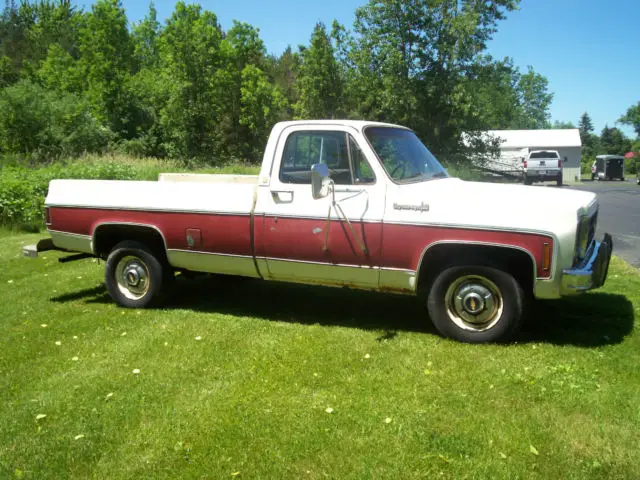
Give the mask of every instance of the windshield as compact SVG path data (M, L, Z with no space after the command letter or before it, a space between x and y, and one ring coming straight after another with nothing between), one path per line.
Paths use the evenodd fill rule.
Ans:
M379 158L389 176L396 181L420 181L448 177L446 170L412 131L398 128L382 127L369 127L365 129L365 134Z

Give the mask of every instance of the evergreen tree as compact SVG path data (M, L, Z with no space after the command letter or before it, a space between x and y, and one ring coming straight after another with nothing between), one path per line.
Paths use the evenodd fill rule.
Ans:
M301 50L301 61L297 78L299 99L294 107L296 118L309 119L335 118L343 115L342 104L342 80L339 73L339 68L334 54L334 50L324 24L318 23L314 28L309 47Z

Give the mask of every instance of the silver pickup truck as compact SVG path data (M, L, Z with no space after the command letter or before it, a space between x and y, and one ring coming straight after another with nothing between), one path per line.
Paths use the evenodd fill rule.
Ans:
M525 185L530 185L535 182L555 180L558 186L562 185L563 176L562 171L562 160L558 152L554 150L538 150L531 151L523 161L523 177Z

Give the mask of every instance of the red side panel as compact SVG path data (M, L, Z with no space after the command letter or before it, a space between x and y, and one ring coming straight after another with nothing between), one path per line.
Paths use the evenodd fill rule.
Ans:
M411 225L368 223L352 223L356 236L351 231L346 223L333 219L330 225L328 241L325 248L325 219L284 218L280 217L256 217L255 234L256 256L302 261L339 264L377 266L416 271L426 247L437 242L455 241L478 242L519 247L531 253L536 261L537 277L548 278L551 272L543 270L542 264L544 243L548 243L553 248L553 238L538 234ZM70 208L51 207L50 212L52 224L48 227L54 230L91 236L97 225L104 223L130 223L153 226L159 229L165 237L169 249L189 249L186 232L190 229L199 229L202 234L200 251L249 256L253 254L251 247L250 215L236 215ZM358 239L362 241L369 251L365 254L361 249Z
M552 238L542 235L516 232L477 230L471 229L408 225L385 224L382 254L382 267L390 267L411 270L417 270L423 252L427 246L437 242L456 241L479 242L520 247L531 253L536 261L537 277L546 278L550 276L550 272L543 269L542 264L544 243L549 243L553 249Z
M91 236L96 226L103 223L131 223L154 226L160 230L164 236L169 249L189 249L186 232L189 229L198 229L202 232L200 251L252 256L250 237L250 215L228 215L140 211L113 210L103 209L63 208L50 208L52 223L50 229L55 230Z
M347 223L336 219L332 219L329 226L329 233L325 248L325 234L326 219L304 219L284 217L264 217L264 256L274 258L302 261L350 265L378 266L380 262L382 223L351 222L353 233ZM363 252L360 242L366 247L367 253Z

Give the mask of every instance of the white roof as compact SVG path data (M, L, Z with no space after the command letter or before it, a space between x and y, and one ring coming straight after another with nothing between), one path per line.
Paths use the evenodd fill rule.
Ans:
M531 148L542 147L546 148L561 147L578 147L582 146L579 129L539 129L537 130L491 130L484 133L489 136L502 139L501 148Z
M315 119L311 120L298 120L282 121L275 124L280 128L284 128L290 126L306 125L310 126L317 125L330 126L334 125L347 126L360 130L366 126L380 126L402 128L406 129L409 128L401 125L373 121L359 120L334 119Z

